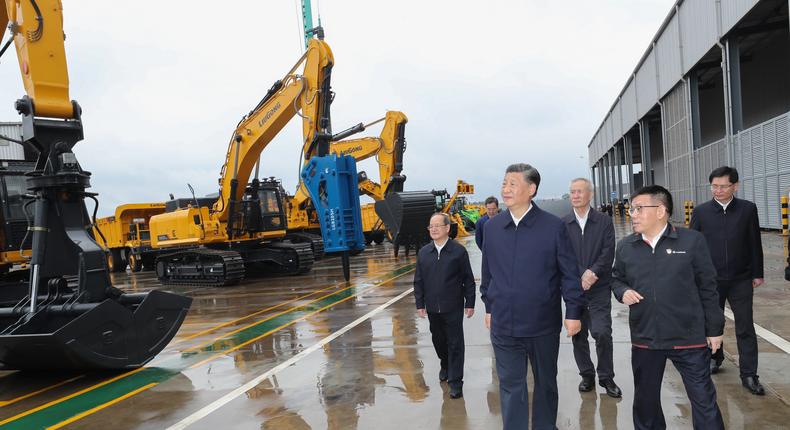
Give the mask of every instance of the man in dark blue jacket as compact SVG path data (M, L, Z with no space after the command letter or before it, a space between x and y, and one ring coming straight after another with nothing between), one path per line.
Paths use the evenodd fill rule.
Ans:
M500 402L505 430L528 428L530 420L527 383L527 365L530 361L535 382L533 401L532 427L537 430L555 429L558 408L557 367L562 320L561 297L566 303L565 327L571 337L580 331L580 317L586 305L573 248L562 220L542 210L532 202L540 183L540 176L537 170L528 164L515 164L508 167L502 186L502 199L509 210L487 221L485 226L483 250L481 293L486 309L485 324L490 330L500 388Z
M693 428L697 430L723 430L724 426L709 368L710 354L708 347L715 353L721 346L724 323L724 314L719 306L716 285L716 273L704 237L697 231L675 227L668 223L673 207L671 194L662 186L645 186L635 193L629 210L635 233L625 237L617 244L612 287L616 299L629 306L629 322L632 346L631 356L634 384L633 422L636 430L667 429L661 403L661 387L667 360L671 360L681 376L691 405Z
M477 222L475 226L475 240L478 248L482 250L483 244L483 232L485 223L491 218L495 217L499 212L499 203L496 197L491 196L485 199L485 204L486 212Z
M608 396L618 398L623 394L614 381L613 349L611 307L611 275L615 245L615 234L612 219L589 207L593 194L593 183L585 178L578 178L571 181L569 190L572 212L563 218L576 255L583 288L588 304L582 315L582 327L580 333L572 337L574 355L582 380L578 387L579 391L588 392L594 389L596 370L590 358L590 350L588 342L588 332L595 339L597 356L597 372L600 385L605 388Z
M699 231L705 236L712 259L717 270L717 283L720 307L724 309L725 301L729 301L734 315L739 363L742 385L756 395L764 395L765 391L757 374L758 357L757 340L753 320L753 289L759 287L763 282L763 253L757 208L752 202L733 197L738 190L739 180L737 169L724 165L712 171L709 177L713 199L697 206L692 212L690 228ZM724 360L723 348L712 355L711 372L717 373Z
M441 363L440 381L447 381L450 389L449 396L454 399L462 397L463 372L465 347L464 343L463 322L464 313L469 319L474 313L475 291L475 282L466 247L449 238L450 226L450 217L444 213L436 213L430 218L429 233L433 241L419 250L414 281L414 293L417 310L422 318L428 315L433 344Z

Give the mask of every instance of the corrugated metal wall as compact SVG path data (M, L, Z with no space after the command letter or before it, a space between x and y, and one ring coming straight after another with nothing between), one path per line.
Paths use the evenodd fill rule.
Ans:
M686 83L684 82L675 87L662 101L662 122L664 129L664 157L666 169L666 187L672 195L675 208L672 219L676 221L684 220L683 201L693 199L693 181L691 177L691 156L689 136L689 123L687 89Z
M712 199L712 195L708 178L712 170L727 164L726 148L726 139L722 139L694 151L694 158L696 177L696 187L697 191L696 198L696 204Z
M741 184L738 195L742 198L753 201L757 206L761 226L765 228L781 228L780 196L787 194L790 189L790 112L738 133L734 138L735 166L739 171Z
M759 0L728 0L720 2L721 8L722 28L729 29L736 25L746 14L750 10L759 3Z
M4 140L0 139L0 160L24 160L24 149L22 145ZM22 126L18 123L0 123L0 135L6 136L18 140L22 140Z
M683 73L681 65L681 60L679 36L678 20L677 16L673 16L664 32L656 44L656 54L659 60L659 87L661 94L665 94L673 88L682 78Z
M695 65L716 43L717 39L717 20L714 0L687 0L682 3L679 11L680 19L680 31L682 38L682 46L683 64L687 69L686 71Z
M640 118L649 112L651 108L655 105L658 98L656 82L656 72L654 52L651 52L636 74L636 91L638 104L637 109L637 114Z
M629 80L611 111L621 109L622 119L622 127L617 126L612 134L612 124L606 124L613 120L609 113L589 145L590 149L590 166L600 159L623 135L616 130L628 130L663 97L667 95L682 78L707 52L715 47L718 40L726 35L760 0L686 0L680 3L677 15L672 9L668 20L655 41L655 50L651 45L647 50L643 61L639 64L635 73L636 78Z

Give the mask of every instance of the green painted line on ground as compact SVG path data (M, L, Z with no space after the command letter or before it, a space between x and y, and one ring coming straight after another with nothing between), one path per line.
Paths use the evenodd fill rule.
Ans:
M389 279L406 273L414 269L415 263L409 263L378 278L386 280L369 282L329 295L323 299L305 306L297 307L291 311L251 326L243 330L218 340L194 352L184 353L179 357L168 360L158 367L147 367L142 370L82 394L32 413L0 426L4 430L21 430L44 429L62 422L79 414L99 406L152 383L161 383L179 374L193 365L210 357L221 353L279 327L297 320L324 307L330 306L372 287Z

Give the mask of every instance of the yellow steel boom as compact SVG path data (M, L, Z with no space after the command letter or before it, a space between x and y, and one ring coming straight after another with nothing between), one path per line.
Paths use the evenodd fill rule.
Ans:
M0 5L0 29L9 28L14 40L21 74L27 95L32 99L36 116L67 119L74 118L74 109L69 96L69 84L64 42L62 5L60 0L1 0Z

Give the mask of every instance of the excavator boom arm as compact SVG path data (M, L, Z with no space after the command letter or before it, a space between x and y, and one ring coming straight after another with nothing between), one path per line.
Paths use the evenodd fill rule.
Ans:
M60 0L0 0L0 27L4 31L10 23L10 31L14 40L21 75L27 95L32 99L36 117L44 117L70 119L75 117L74 108L69 96L69 83L64 42L62 5Z
M318 135L321 127L329 127L329 124L321 124L313 118L319 118L326 94L328 75L334 60L329 45L319 39L311 39L308 49L283 80L276 83L267 95L245 119L240 122L229 145L219 182L220 188L220 198L214 205L215 216L221 221L226 222L232 209L230 202L240 200L261 153L283 127L301 110L304 130L311 130L304 135L309 137ZM304 152L306 159L310 153L310 142L306 140ZM296 69L304 62L304 71L302 75L295 74Z

